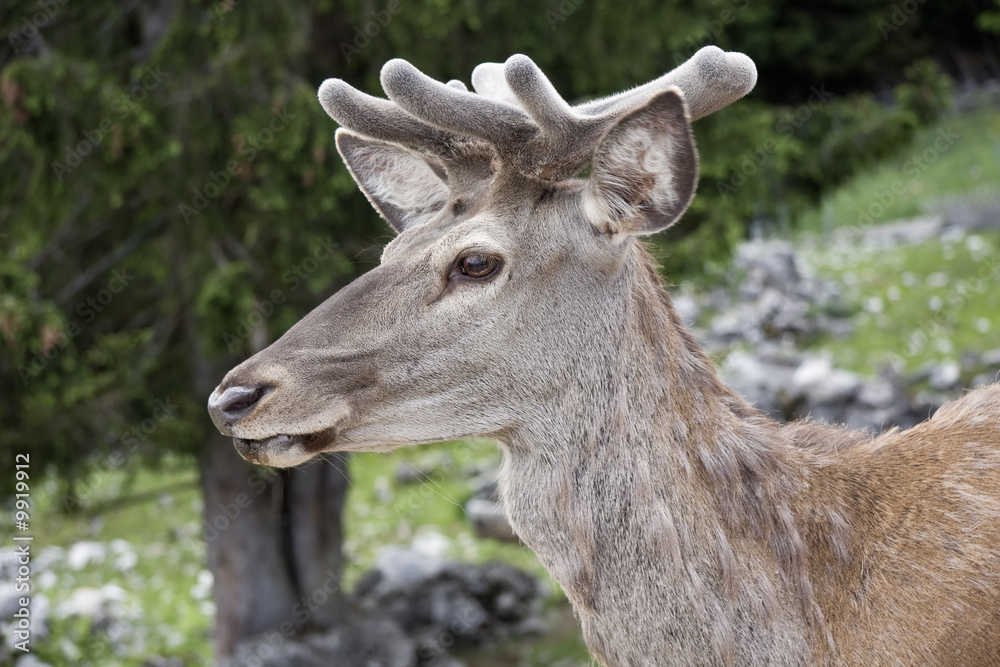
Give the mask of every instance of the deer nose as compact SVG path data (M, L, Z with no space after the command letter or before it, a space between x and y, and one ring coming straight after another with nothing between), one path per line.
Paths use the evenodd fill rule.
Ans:
M274 388L268 385L261 385L253 387L233 386L221 392L217 388L210 397L208 403L208 410L214 423L224 435L231 435L229 431L232 424L251 413L262 398L268 394Z

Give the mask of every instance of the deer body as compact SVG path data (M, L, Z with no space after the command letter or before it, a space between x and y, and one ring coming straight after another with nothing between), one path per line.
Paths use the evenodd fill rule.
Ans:
M756 73L747 58L708 47L661 79L620 95L575 107L565 104L530 60L516 56L504 66L484 65L472 75L478 94L435 82L399 60L387 63L382 79L391 101L368 97L335 80L324 84L319 99L339 123L338 148L364 192L400 235L385 248L381 265L336 294L265 350L230 372L208 402L211 417L248 461L279 466L296 465L323 451L374 450L472 436L493 437L504 451L499 490L513 525L572 600L591 652L607 665L1000 665L1000 386L973 391L915 428L874 437L820 424L781 424L765 417L722 385L706 356L675 314L654 263L636 238L672 225L692 197L698 170L689 119L710 113L749 91ZM586 164L591 175L572 178Z

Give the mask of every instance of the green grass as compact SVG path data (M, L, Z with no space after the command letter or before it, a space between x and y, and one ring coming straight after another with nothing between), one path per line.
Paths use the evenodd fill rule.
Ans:
M547 579L547 575L532 552L521 545L478 539L462 508L475 490L469 478L471 472L492 469L500 463L497 448L494 442L471 440L400 449L388 454L357 454L350 458L351 487L347 502L345 582L349 587L363 571L371 567L378 549L389 544L409 545L415 538L429 544L438 535L446 536L447 542L440 541L443 556L470 562L501 560ZM399 485L394 482L396 470L407 462L417 467L435 469L435 474L417 484Z
M888 364L910 373L927 363L959 358L964 352L980 352L1000 347L1000 242L1000 230L885 249L866 249L862 247L815 247L807 253L807 260L821 273L843 285L846 297L858 310L854 318L855 332L848 338L821 337L813 347L829 352L835 365L867 374L873 374Z
M924 215L937 199L946 195L972 193L986 189L996 193L1000 192L1000 114L996 109L985 108L944 118L931 127L918 133L911 145L900 151L893 157L858 175L824 199L821 205L800 219L800 228L807 231L827 231L833 226L857 225L862 212L879 213L879 203L883 204L884 211L871 217L871 225ZM949 132L959 135L949 147L941 135L948 136ZM868 224L866 219L861 219L861 224Z
M563 593L540 564L533 552L519 544L478 539L462 508L474 491L469 473L489 470L499 465L499 453L495 442L474 440L428 445L397 450L388 454L361 454L352 456L350 464L351 488L347 502L345 522L345 584L350 588L361 573L371 567L378 549L389 544L409 545L416 541L428 545L439 545L441 554L448 558L476 563L501 561L533 573L548 585L549 594L544 602L544 615L552 630L543 637L511 640L492 647L462 652L461 660L471 667L485 667L515 665L522 667L591 665L578 624ZM418 484L398 485L393 483L397 469L406 463L438 471Z
M105 471L99 468L78 485L74 493L90 511L83 516L61 512L62 498L53 479L48 479L31 490L35 506L33 516L43 517L36 543L40 547L49 545L67 547L80 540L109 540L119 536L146 544L174 543L182 535L187 541L198 536L202 501L193 460L180 456L168 458L159 468ZM150 521L151 515L163 516L170 521Z

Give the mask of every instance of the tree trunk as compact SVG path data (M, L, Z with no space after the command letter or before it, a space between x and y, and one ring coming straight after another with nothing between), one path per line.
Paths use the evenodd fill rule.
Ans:
M213 574L216 611L215 645L218 658L231 656L237 641L265 632L275 646L301 634L305 629L328 629L344 620L343 597L340 588L342 530L342 512L347 486L346 464L340 456L289 472L254 466L243 461L228 438L215 436L199 460L205 510L202 534L208 545L208 563Z

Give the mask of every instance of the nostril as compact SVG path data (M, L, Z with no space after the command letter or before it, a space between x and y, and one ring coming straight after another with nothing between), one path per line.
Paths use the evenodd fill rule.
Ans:
M268 385L262 385L255 387L229 387L219 399L218 403L220 412L229 420L237 420L249 413L259 401L274 388Z

